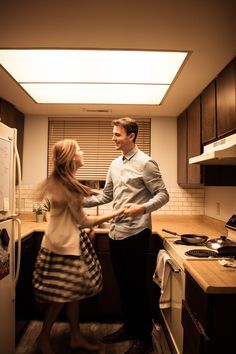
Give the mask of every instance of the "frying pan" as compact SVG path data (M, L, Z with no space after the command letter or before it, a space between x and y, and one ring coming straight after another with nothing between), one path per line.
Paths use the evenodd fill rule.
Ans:
M173 235L180 237L182 241L186 243L195 245L204 243L205 242L208 240L208 237L203 235L191 234L182 234L182 235L172 231L166 229L162 229L162 231L166 232Z

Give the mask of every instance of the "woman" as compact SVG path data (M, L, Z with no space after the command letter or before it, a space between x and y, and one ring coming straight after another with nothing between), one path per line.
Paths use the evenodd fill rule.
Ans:
M83 153L75 140L66 139L56 143L53 148L54 170L45 182L39 188L39 200L48 197L51 203L50 219L47 231L43 239L41 249L37 258L33 281L36 299L41 302L49 303L42 329L37 341L39 348L43 354L54 354L50 342L50 335L52 327L64 305L65 305L71 332L70 343L70 348L83 348L90 351L99 350L100 346L88 342L82 335L80 331L78 318L79 308L78 300L94 295L101 290L102 284L101 268L92 245L86 234L81 228L86 227L90 228L123 213L123 209L101 216L87 216L82 207L82 201L84 197L96 193L82 184L75 177L76 170L83 165Z

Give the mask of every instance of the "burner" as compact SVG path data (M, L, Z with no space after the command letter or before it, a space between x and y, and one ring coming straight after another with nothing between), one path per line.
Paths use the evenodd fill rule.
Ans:
M194 250L190 250L184 253L187 254L185 255L192 256L202 258L214 257L218 257L219 256L218 253L210 250L206 250L192 249Z

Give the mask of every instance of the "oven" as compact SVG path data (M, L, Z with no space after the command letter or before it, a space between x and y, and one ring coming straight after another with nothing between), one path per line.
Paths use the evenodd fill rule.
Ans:
M170 258L167 262L167 266L170 267L169 278L169 282L170 302L169 307L164 308L160 308L161 313L162 317L163 323L167 337L172 353L178 354L182 353L183 343L183 329L181 324L182 308L182 300L184 299L185 287L185 274L183 266L183 261L180 260L177 250L173 246L176 239L168 239L164 241L164 247L168 254Z
M213 251L208 248L205 244L201 245L189 245L183 243L183 242L172 237L165 237L163 245L169 257L167 264L170 268L169 277L170 303L169 307L160 309L164 326L172 353L177 354L182 354L183 344L183 328L181 323L182 313L182 302L185 298L185 279L184 260L210 260L212 255L211 254ZM229 240L236 242L236 217L235 214L226 225ZM197 256L191 255L192 250L196 252ZM229 222L233 219L235 223L233 226Z
M166 265L170 267L169 279L170 301L170 306L166 308L162 308L160 309L162 317L164 323L163 324L166 330L169 343L172 353L177 354L182 354L183 344L183 329L181 321L182 315L182 302L185 298L185 278L184 261L188 259L200 259L185 253L193 250L197 252L202 252L202 250L206 251L210 253L213 252L205 246L195 245L188 245L180 243L174 237L173 239L168 237L169 238L164 239L164 248L170 257ZM209 256L201 257L202 260L210 260Z

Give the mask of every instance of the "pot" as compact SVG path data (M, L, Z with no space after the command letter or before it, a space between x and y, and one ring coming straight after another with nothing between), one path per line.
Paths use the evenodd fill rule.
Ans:
M219 255L225 257L234 257L232 258L236 259L236 243L233 247L232 245L230 246L223 246L218 248L217 250Z
M177 236L181 238L181 241L185 242L185 243L194 245L201 244L207 241L208 239L208 237L204 235L190 234L179 234L175 232L169 230L163 229L161 230L165 232L166 232L175 236Z
M227 238L227 236L221 236L218 238L210 239L206 242L206 246L211 249L216 250L217 250L222 247L235 246L236 246L236 243Z

